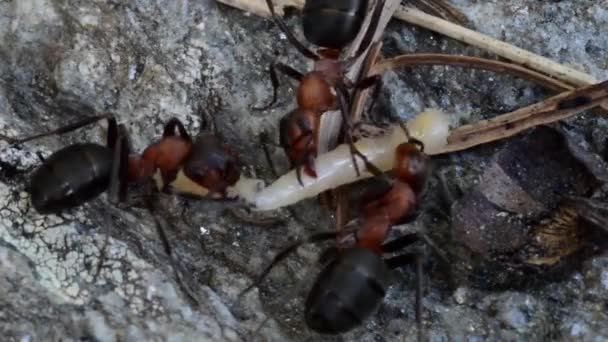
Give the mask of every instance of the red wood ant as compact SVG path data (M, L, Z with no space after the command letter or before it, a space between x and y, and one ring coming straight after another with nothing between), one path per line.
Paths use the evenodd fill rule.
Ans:
M273 63L268 67L273 89L273 99L267 106L254 108L254 110L267 110L277 101L277 89L279 85L277 70L298 81L297 98L298 108L285 115L280 122L280 143L289 158L292 168L297 168L298 181L302 184L300 170L301 165L308 176L316 178L314 163L317 153L320 116L326 111L340 109L346 126L346 136L353 150L348 113L347 88L366 88L378 83L381 77L376 75L359 81L355 84L344 75L355 60L366 51L372 40L384 5L384 0L378 0L375 5L369 26L358 49L353 57L345 60L339 60L341 50L353 40L361 29L368 5L366 0L346 1L306 0L303 15L304 34L309 41L323 48L316 53L310 50L295 37L281 17L275 13L272 0L265 0L275 22L287 37L289 41L300 53L314 61L313 70L304 74L283 63ZM355 162L355 168L359 171Z
M56 213L79 206L108 190L111 201L125 202L128 184L154 179L158 191L218 199L225 199L227 189L240 179L239 163L235 154L215 136L209 133L200 134L194 142L188 134L183 124L176 118L169 120L164 127L163 135L161 139L147 147L141 155L131 154L125 125L118 125L113 115L105 114L86 118L75 123L47 132L19 139L0 136L0 138L16 144L51 135L66 133L104 119L108 121L108 130L106 146L93 143L76 143L53 153L41 166L32 173L28 187L34 208L41 214ZM170 243L157 217L153 214L158 232L167 255L172 256ZM196 299L181 280L175 260L171 259L171 263L180 285L191 302L197 303ZM145 204L152 214L154 210L152 201L146 196ZM99 275L105 255L102 253L94 279ZM104 245L108 244L109 232Z
M336 238L336 250L318 276L305 302L305 320L308 327L320 333L329 334L337 334L346 332L360 325L375 312L382 301L389 283L389 269L416 262L418 275L417 302L416 316L421 334L421 258L418 253L407 253L389 258L382 258L383 254L397 251L419 240L417 234L408 234L390 241L386 242L392 226L412 218L429 177L430 161L427 155L423 153L423 144L411 138L407 143L399 145L395 152L394 170L397 177L388 190L378 194L368 194L364 196L362 208L362 223L353 234L345 235L341 232L332 231L313 234L304 239L293 244L278 253L256 281L241 294L259 284L275 265L304 243L319 242Z
M84 119L72 124L47 132L19 139L0 136L0 138L14 144L18 144L42 137L69 132L101 120L108 120L108 130L106 146L93 143L76 143L53 153L39 168L32 173L28 187L34 208L41 213L57 213L80 205L96 197L109 188L112 201L118 196L118 201L125 202L127 184L153 178L159 191L204 197L224 199L226 195L226 189L237 182L240 176L239 163L235 154L215 136L209 133L202 134L193 142L180 120L173 118L166 123L162 138L145 149L142 155L130 154L130 148L125 127L117 124L116 120L112 114L103 114Z

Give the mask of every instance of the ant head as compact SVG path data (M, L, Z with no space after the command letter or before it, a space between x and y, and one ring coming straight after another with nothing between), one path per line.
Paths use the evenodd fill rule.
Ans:
M425 186L429 176L430 170L430 158L419 149L419 145L415 142L407 142L399 145L396 150L394 168L399 179L404 182L410 184L417 194L421 193Z
M301 81L297 93L297 98L298 106L302 109L308 109L320 112L324 112L337 107L337 99L335 91L328 83L320 72L312 72L305 75Z
M197 138L193 145L190 155L184 166L184 170L189 179L213 193L221 193L225 192L226 188L235 184L240 179L240 170L238 160L229 148L223 144L212 134L201 134Z

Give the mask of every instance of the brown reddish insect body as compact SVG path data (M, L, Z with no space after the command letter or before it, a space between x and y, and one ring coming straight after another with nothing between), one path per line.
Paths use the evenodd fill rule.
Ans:
M0 136L11 143L21 143L49 135L66 133L104 119L108 121L108 134L106 146L90 143L73 144L53 153L31 176L29 187L35 209L41 213L57 213L80 205L96 197L110 188L111 198L118 197L119 201L125 201L128 184L153 178L159 191L220 199L226 198L226 190L238 181L240 174L236 155L212 134L202 134L193 142L179 119L171 119L165 126L162 139L146 148L142 155L131 154L126 131L123 125L117 125L115 118L110 113L87 118L55 130L19 139Z
M363 79L355 83L348 79L345 74L356 59L367 50L375 32L384 3L384 1L377 1L373 11L370 24L354 57L343 60L339 59L342 49L354 39L359 30L365 14L367 2L353 2L349 5L354 8L346 10L342 4L334 3L339 8L331 8L332 1L322 5L331 7L317 13L320 9L318 5L312 6L306 14L305 32L313 31L306 37L314 37L313 42L324 47L316 52L310 50L294 36L283 20L275 13L272 1L266 0L267 4L276 23L286 36L291 44L301 53L314 61L313 70L304 74L283 63L271 63L269 71L273 88L273 99L268 105L253 109L265 110L271 107L277 100L277 89L279 85L277 70L299 82L297 90L297 102L298 108L285 115L280 121L280 141L293 167L298 168L298 179L301 183L299 167L304 166L305 174L316 179L314 163L317 151L320 116L327 111L340 109L346 126L346 136L350 141L350 121L348 117L348 88L366 88L378 83L381 79L378 75ZM337 41L328 37L336 36L334 21L339 19L347 21L352 28L347 30L348 34ZM312 24L311 19L321 21L315 29ZM317 27L326 27L327 32L320 32Z
M163 192L219 199L226 199L226 190L240 179L239 161L235 153L214 135L210 133L204 133L200 135L193 141L182 124L178 119L171 119L165 126L162 138L145 149L141 156L133 155L129 156L129 181L133 182L153 178L158 189Z
M274 265L285 258L303 243L318 242L332 239L336 240L335 251L326 262L308 295L305 306L305 321L309 328L324 334L337 334L346 332L360 325L375 312L383 300L386 290L389 285L389 270L407 264L416 263L418 275L416 319L421 324L421 256L417 253L406 253L392 257L384 258L384 254L398 251L418 241L417 234L408 234L387 242L388 236L393 226L411 217L416 210L420 196L424 190L429 171L429 158L421 151L419 142L411 141L399 146L396 150L394 168L397 178L386 191L363 196L361 225L354 233L345 236L335 231L313 234L302 240L291 245L276 255L274 259L261 275L244 293L262 281Z

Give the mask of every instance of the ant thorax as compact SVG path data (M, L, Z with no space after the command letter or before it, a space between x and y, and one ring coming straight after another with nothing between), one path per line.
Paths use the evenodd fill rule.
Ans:
M339 60L333 59L328 59L324 58L319 60L314 63L314 71L322 74L324 78L329 84L333 86L339 83L342 79L345 72L343 62Z

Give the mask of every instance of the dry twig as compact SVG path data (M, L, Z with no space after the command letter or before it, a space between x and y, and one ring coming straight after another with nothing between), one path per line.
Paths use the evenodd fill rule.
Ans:
M446 148L438 153L445 153L463 150L475 146L513 136L529 128L562 120L597 106L603 102L608 101L608 80L601 83L562 93L545 100L517 110L513 112L501 115L487 120L483 120L469 125L463 125L451 131Z
M414 8L401 6L395 13L396 18L421 27L425 28L490 52L514 62L540 72L557 79L575 86L583 86L598 83L598 80L585 73L555 62L547 58L532 53L526 50L517 47L450 22L427 14Z
M444 19L458 24L463 26L467 26L468 20L466 16L462 13L444 1L442 0L410 0L409 3L416 7L424 9L428 12Z
M382 73L388 70L406 66L431 65L443 65L458 66L486 70L513 75L536 83L554 91L562 91L573 90L575 87L563 82L540 73L515 64L477 57L429 53L423 53L419 54L407 54L383 60L377 63L374 68L376 73Z

